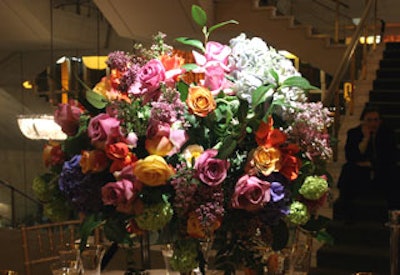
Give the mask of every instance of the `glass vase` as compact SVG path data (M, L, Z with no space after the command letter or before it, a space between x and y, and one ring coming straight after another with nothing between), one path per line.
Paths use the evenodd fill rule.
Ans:
M101 264L105 251L105 249L103 245L88 245L81 251L80 255L80 259L84 275L100 275L101 273Z
M287 274L292 275L304 275L308 274L311 265L312 245L313 238L310 232L305 231L298 228L295 232L295 236L293 244L288 254L288 269Z

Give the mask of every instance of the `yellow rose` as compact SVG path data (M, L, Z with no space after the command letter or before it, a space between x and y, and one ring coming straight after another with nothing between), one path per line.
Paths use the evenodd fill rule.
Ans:
M210 90L200 86L194 86L189 88L188 96L186 100L186 102L191 112L198 116L203 117L205 117L210 113L216 108L216 104Z
M164 185L169 178L175 173L171 166L167 163L163 157L155 155L151 155L143 159L137 161L134 165L134 169L133 171L138 180L149 186L157 186Z
M279 150L273 147L268 148L263 146L258 146L255 150L253 154L252 162L253 166L255 166L257 170L266 176L270 175L271 173L275 171L279 171L280 167L280 162L279 162L281 154Z

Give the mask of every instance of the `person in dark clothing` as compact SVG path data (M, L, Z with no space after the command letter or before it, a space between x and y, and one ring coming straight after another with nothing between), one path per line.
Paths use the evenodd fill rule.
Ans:
M360 118L361 122L357 127L348 130L345 148L345 154L346 162L343 166L338 182L338 187L340 191L341 212L344 218L349 221L353 219L354 207L354 200L362 194L369 194L375 196L382 196L386 199L389 209L397 208L400 195L397 191L400 188L394 183L398 180L394 177L396 161L396 145L394 132L383 123L378 109L367 105L363 111Z

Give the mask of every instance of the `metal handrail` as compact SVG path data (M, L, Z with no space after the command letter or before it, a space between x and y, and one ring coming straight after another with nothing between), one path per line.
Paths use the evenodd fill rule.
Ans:
M324 106L331 106L332 102L334 102L335 110L334 116L333 135L335 139L337 139L340 126L340 104L339 89L339 85L342 80L353 57L360 38L364 29L366 25L367 19L372 9L376 9L376 0L369 0L366 5L359 23L356 28L348 45L339 65L336 70L332 80L322 100ZM337 161L337 142L334 149L334 160ZM376 11L373 15L376 16ZM363 58L366 59L365 55Z
M39 206L42 204L39 201L20 190L9 183L5 181L0 179L0 185L4 186L9 189L10 189L11 193L11 223L14 228L17 224L16 223L16 210L15 197L15 193L16 193L33 202Z

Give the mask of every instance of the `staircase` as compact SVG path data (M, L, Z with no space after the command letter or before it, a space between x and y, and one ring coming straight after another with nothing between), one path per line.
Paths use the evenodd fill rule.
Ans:
M278 49L284 49L297 55L301 60L310 64L314 67L318 68L324 71L328 74L333 75L346 49L345 44L331 44L329 35L313 34L311 25L296 25L294 16L285 16L277 14L277 7L269 6L258 6L259 1L239 0L223 0L214 2L214 22L221 22L233 19L240 23L237 25L231 24L223 27L223 31L214 33L212 37L213 38L226 43L229 39L241 33L245 33L250 37L257 36L262 38L270 45Z
M389 254L390 248L390 228L386 225L388 213L387 205L383 195L379 195L376 189L365 193L356 201L355 210L357 219L354 220L354 224L345 224L337 219L338 205L334 203L333 214L334 220L329 224L328 231L334 238L336 243L332 246L325 246L320 249L317 254L317 267L309 274L322 275L348 275L358 272L372 272L375 274L385 275L390 274L390 258ZM368 93L368 105L374 105L379 107L383 118L386 123L396 131L398 144L400 144L400 43L391 42L385 44L379 66L375 74L375 78L372 82L371 89ZM399 168L400 166L400 153L399 155Z
M380 62L380 67L377 71L377 77L373 84L373 90L371 90L369 95L370 99L369 103L379 107L383 118L386 123L395 130L398 144L400 145L400 42L388 42L384 51L382 60Z

